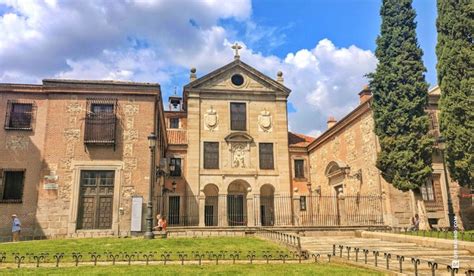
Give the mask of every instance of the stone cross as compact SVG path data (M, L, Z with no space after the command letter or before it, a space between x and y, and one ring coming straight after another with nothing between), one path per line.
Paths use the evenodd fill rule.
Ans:
M235 52L234 59L239 59L240 57L240 56L238 52L241 48L242 50L242 46L240 46L237 42L231 47Z

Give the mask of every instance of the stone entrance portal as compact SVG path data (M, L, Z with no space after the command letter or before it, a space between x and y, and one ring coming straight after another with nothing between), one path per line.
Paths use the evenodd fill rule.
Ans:
M264 184L260 189L260 222L262 226L272 226L275 224L274 203L274 190L273 186L269 184Z

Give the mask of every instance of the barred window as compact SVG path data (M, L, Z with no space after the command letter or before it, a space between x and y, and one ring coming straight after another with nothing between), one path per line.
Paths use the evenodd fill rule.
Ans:
M181 175L181 158L170 158L170 165L174 165L174 170L172 171L170 171L170 176L176 177L180 177Z
M3 173L0 169L0 202L22 202L24 184L24 180L25 170L4 170Z
M246 129L246 104L244 103L232 103L230 104L231 110L231 130L245 131Z
M294 172L295 178L300 178L300 179L305 177L304 168L304 160L294 160Z
M219 169L219 143L217 142L204 142L204 169Z
M7 106L7 112L5 122L5 129L20 130L32 130L33 109L34 107L33 103L24 103L13 101L8 101Z
M435 201L434 190L434 184L432 179L430 179L424 184L420 187L422 198L425 201Z
M307 207L306 206L306 196L300 196L300 211L306 211Z
M170 126L170 128L174 129L178 129L179 127L179 118L175 118L177 117L173 118L169 118Z
M115 144L116 136L116 111L117 99L87 99L88 110L86 115L85 126L85 131L84 142L87 144Z
M259 157L260 169L274 169L274 163L273 148L273 144L271 143L260 143L259 146Z

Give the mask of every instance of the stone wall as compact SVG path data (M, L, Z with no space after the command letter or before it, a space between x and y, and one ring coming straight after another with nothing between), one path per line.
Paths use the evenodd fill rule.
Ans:
M44 147L45 131L48 103L45 95L26 92L24 93L0 91L0 169L16 169L25 170L25 175L23 191L23 198L21 203L4 203L0 202L0 236L11 235L11 215L15 213L22 222L22 232L27 235L41 235L41 230L36 227L36 221L35 216L38 190L42 188L39 180L43 177L40 172L42 168L42 150ZM21 100L22 102L34 104L32 126L33 130L6 130L4 126L8 100Z

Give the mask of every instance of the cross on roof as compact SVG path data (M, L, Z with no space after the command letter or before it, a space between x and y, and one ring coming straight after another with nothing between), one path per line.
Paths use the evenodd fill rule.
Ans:
M236 41L235 44L231 47L235 52L234 57L235 59L239 59L240 57L239 52L238 52L241 48L242 50L242 46L240 46Z

